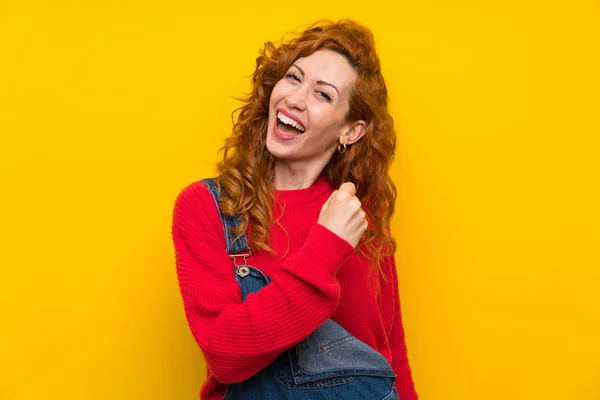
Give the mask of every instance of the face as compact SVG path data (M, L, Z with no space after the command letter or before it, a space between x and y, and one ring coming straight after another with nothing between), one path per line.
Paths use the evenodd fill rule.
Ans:
M288 70L285 75L275 86L270 97L269 116L266 143L268 151L278 159L321 163L324 167L341 141L346 143L344 134L350 130L353 124L346 121L345 117L349 109L350 94L357 77L356 72L344 56L329 50L319 50L307 57L296 60Z

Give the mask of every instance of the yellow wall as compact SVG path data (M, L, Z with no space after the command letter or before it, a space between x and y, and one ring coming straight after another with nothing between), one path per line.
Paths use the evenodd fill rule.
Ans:
M594 1L416 1L385 3L380 1L222 2L201 6L202 1L71 1L3 1L0 5L0 262L1 268L0 399L195 399L205 372L200 353L188 332L176 283L170 231L171 206L178 191L193 180L213 175L217 149L230 129L229 114L237 104L232 98L247 90L257 51L264 41L317 18L353 17L371 27L376 35L400 136L400 157L394 168L401 195L393 229L399 240L398 262L407 337L416 384L423 400L600 399L600 164L598 157L600 138L600 5Z

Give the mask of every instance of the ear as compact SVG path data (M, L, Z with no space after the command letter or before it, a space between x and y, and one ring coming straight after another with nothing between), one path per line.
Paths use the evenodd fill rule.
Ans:
M356 142L363 137L366 132L366 123L362 120L357 120L359 121L352 122L346 130L341 134L340 139L340 143L348 145L352 144Z

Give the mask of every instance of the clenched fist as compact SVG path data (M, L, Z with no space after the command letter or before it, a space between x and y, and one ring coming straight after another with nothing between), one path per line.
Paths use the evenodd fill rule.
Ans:
M367 227L367 222L365 213L362 209L360 200L355 195L356 188L354 184L350 182L346 182L341 185L339 189L334 191L322 207L318 221L318 223L322 225L340 237L348 242L355 248Z

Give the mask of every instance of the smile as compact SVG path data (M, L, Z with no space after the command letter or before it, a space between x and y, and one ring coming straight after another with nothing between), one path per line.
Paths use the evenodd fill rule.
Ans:
M278 127L281 128L284 124L286 127L290 127L292 128L299 133L303 133L307 130L306 129L302 124L295 120L285 115L280 111L277 113ZM287 133L293 133L293 131L289 131L289 129L286 129Z

